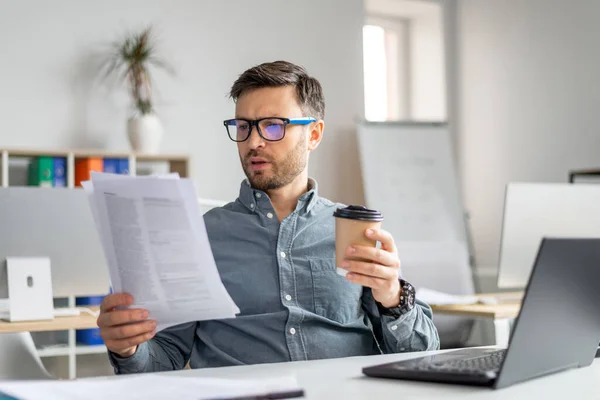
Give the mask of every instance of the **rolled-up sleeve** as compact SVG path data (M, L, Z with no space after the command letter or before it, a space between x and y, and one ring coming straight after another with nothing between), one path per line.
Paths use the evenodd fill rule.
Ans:
M168 371L183 369L189 360L194 341L197 322L192 322L171 327L157 333L154 338L138 346L137 350L131 357L123 358L109 351L109 360L114 369L115 374L130 374L134 373Z
M381 321L383 337L386 350L391 353L402 352L437 350L440 346L438 331L433 322L433 318L431 307L420 300L416 300L414 308L410 311L396 319L389 316L381 316Z
M389 353L409 352L435 350L439 349L440 343L438 332L433 321L433 313L431 307L427 304L417 299L412 310L397 318L380 314L370 289L365 289L362 298L364 308L372 324L373 331L382 352Z

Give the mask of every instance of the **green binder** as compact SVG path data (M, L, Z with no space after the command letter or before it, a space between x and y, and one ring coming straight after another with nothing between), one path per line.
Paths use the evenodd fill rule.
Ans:
M29 165L29 171L28 184L29 186L52 187L53 185L53 171L54 167L53 162L53 158L48 156L41 156L33 159L32 160Z

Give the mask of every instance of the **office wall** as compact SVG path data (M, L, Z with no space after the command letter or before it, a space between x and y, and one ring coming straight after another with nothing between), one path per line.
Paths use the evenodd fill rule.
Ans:
M499 249L505 184L510 181L567 182L568 170L575 168L600 167L600 128L597 115L600 108L600 92L599 88L600 54L597 50L597 38L600 34L597 18L600 13L600 2L580 0L567 1L557 0L510 0L506 1L448 0L446 6L446 31L449 35L449 64L451 113L465 204L469 212L478 265L483 268L496 269Z
M311 174L319 180L322 194L333 199L350 203L363 201L353 122L363 114L362 79L362 40L363 6L361 0L303 0L301 7L295 2L272 0L169 0L117 0L95 1L67 0L0 0L0 146L48 148L79 147L96 147L114 150L128 150L125 125L129 100L124 90L110 91L97 83L92 68L96 59L94 54L127 30L154 23L158 34L160 53L178 70L175 77L156 72L157 110L165 126L164 152L188 152L192 158L192 174L200 188L200 196L227 200L235 198L243 175L234 143L227 139L221 120L233 116L233 104L225 97L233 81L246 68L265 61L284 59L303 65L323 83L327 103L325 140L314 155L310 167Z
M410 115L412 119L441 121L447 119L446 98L446 85L442 7L431 1L432 5L427 8L425 12L415 15L410 21L410 63L411 85L410 100L411 110Z

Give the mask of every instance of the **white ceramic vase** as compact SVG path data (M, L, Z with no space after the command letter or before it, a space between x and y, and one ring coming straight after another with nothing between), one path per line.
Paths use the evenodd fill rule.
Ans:
M128 136L132 150L137 153L150 154L156 154L159 152L163 134L163 127L158 117L154 114L147 114L139 116L134 116L128 119L127 126Z

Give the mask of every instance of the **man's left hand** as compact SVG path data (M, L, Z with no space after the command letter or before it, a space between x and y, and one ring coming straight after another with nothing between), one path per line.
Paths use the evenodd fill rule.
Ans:
M366 261L357 261L346 258L342 263L341 267L348 271L346 278L351 282L371 288L373 296L382 306L388 308L397 307L400 302L400 294L401 290L399 282L399 277L400 261L393 237L389 232L379 229L367 229L364 234L370 239L379 241L382 244L380 248L356 245L349 246L346 250L346 256L350 258L359 258Z

